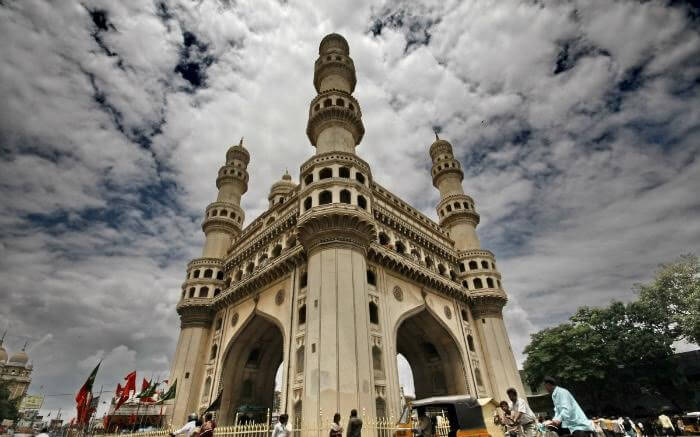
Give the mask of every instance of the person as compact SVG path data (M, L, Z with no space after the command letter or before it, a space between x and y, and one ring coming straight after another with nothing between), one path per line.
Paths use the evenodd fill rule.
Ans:
M291 433L291 429L288 424L288 414L284 413L279 416L278 421L273 430L272 437L288 437Z
M185 434L185 437L189 437L193 434L196 433L198 416L194 412L188 416L188 421L183 427L176 431L170 433L170 436L173 437L180 434Z
M535 415L525 400L518 396L516 389L511 387L505 392L510 400L511 417L515 423L519 424L521 428L521 432L524 437L535 437L536 433L536 420Z
M49 437L48 429L45 425L43 428L42 426L40 433L35 436L37 437Z
M662 414L658 416L658 421L662 429L662 433L667 436L671 436L675 435L675 430L671 420L667 415L663 414Z
M426 411L424 407L420 407L417 411L418 415L418 420L416 428L414 429L414 433L419 436L426 437L433 437L433 428L431 419L427 416Z
M568 390L558 386L556 380L550 376L544 377L544 385L547 392L551 394L552 399L554 406L554 417L547 425L552 425L559 428L563 427L568 429L574 437L593 437L593 431L592 423L586 416L574 398Z
M204 424L202 425L199 437L214 437L214 430L216 425L213 419L213 413L206 413L205 418Z
M597 437L605 437L605 434L600 424L600 419L596 418L598 417L593 417L592 420L592 424L594 429L594 433L595 433Z
M361 437L362 420L357 417L357 409L351 409L349 421L347 426L346 437Z
M333 422L331 425L330 431L329 433L329 437L342 437L343 432L343 428L340 424L341 416L339 413L335 413L333 418Z
M677 417L676 420L676 426L677 434L682 436L683 435L684 435L685 430L685 426L683 421L681 417Z
M543 437L547 434L547 430L544 424L544 418L543 416L539 416L537 420L536 428L538 437Z
M501 425L502 431L506 437L517 437L519 432L519 425L513 420L510 408L508 402L504 400L499 403L499 406L502 412L500 414L497 410L494 415L494 424Z

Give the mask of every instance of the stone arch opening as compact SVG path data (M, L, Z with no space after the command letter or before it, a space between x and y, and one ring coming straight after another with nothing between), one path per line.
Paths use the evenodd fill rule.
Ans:
M416 399L434 396L468 394L468 388L462 356L457 343L447 329L432 315L425 308L408 317L399 324L396 337L397 345L397 355L402 355L409 364L413 378Z
M226 425L233 424L237 411L242 415L257 411L266 412L268 407L272 410L277 375L283 360L284 335L279 326L270 319L259 314L254 314L229 344L224 357L221 376L223 383L223 390L219 413L220 423ZM256 421L261 418L254 417ZM262 422L265 417L263 413Z

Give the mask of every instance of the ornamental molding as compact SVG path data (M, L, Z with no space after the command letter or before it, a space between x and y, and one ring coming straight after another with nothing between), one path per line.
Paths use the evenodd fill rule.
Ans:
M252 234L243 235L232 243L237 249L231 254L226 262L225 267L226 271L231 271L234 267L247 259L251 256L258 253L261 249L265 248L285 232L293 228L297 221L297 209L295 208L275 220L276 221L261 233L248 241L246 241L246 237L250 238ZM260 223L262 226L262 219Z
M329 55L322 55L316 60L314 68L314 76L313 81L316 91L320 92L320 85L322 80L330 75L336 74L341 76L348 80L350 87L350 92L354 91L356 84L356 74L353 60L349 56L338 53L337 54L333 54L331 60L327 60ZM338 60L336 59L336 55L341 58Z
M364 253L370 242L376 239L376 229L371 216L361 208L346 204L329 204L314 207L300 218L297 228L297 234L300 241L310 254L315 251L329 245L340 247L356 248Z
M374 197L380 199L393 207L402 214L406 214L412 217L412 220L416 220L421 223L416 223L415 227L420 228L429 228L428 232L436 233L439 237L448 242L452 245L449 235L440 225L411 206L396 196L388 190L375 182L372 186Z
M368 163L354 154L345 152L335 151L332 152L316 155L304 162L300 167L300 172L302 179L310 169L323 165L339 164L344 165L351 164L361 168L371 181L371 169Z
M222 260L218 258L206 257L202 257L200 258L196 258L191 260L187 265L187 269L188 271L193 268L198 267L215 267L222 268L224 264Z
M367 257L369 261L382 265L386 269L394 271L406 278L410 279L432 290L436 290L441 294L448 297L457 299L463 302L468 302L468 298L460 285L431 271L408 257L398 254L383 247L377 243L372 242L369 247Z
M334 177L332 178L328 178L317 181L305 186L300 193L300 198L306 198L310 192L336 187L341 187L356 188L360 194L364 194L370 199L372 195L372 192L370 188L354 179L346 178Z
M356 145L360 143L364 135L365 131L361 118L361 115L346 107L334 106L322 107L311 116L309 118L306 133L311 143L315 148L318 137L322 131L330 127L337 126L348 130L353 136L354 141Z
M486 258L491 260L495 262L495 258L494 254L490 251L485 249L469 249L467 250L458 250L457 255L460 260L470 260L473 258Z
M474 211L470 210L458 209L450 212L446 212L446 214L440 218L440 222L441 226L446 227L450 227L455 224L462 222L468 223L475 227L480 223L480 215Z

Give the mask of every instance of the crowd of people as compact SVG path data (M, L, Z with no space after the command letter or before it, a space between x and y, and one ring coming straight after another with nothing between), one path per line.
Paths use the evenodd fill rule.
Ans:
M663 413L657 417L647 417L633 419L629 417L594 417L589 420L571 393L562 387L558 386L556 380L551 377L545 377L544 384L546 391L551 394L554 407L554 417L536 416L530 408L525 400L519 397L515 388L507 389L508 400L500 401L499 407L494 416L494 422L501 427L505 437L556 437L566 435L572 435L576 437L647 437L684 435L684 424L680 416L672 419Z

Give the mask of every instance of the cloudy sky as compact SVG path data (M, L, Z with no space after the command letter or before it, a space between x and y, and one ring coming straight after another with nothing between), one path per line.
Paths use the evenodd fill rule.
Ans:
M314 152L305 135L308 104L315 94L312 78L318 43L326 33L341 32L348 39L359 77L355 95L361 104L367 133L357 152L372 165L375 179L435 219L438 194L430 182L428 149L435 129L451 142L465 170L464 190L475 198L483 222L478 229L484 247L495 251L510 299L505 316L518 360L531 332L564 321L579 305L602 305L613 299L633 299L632 284L650 279L656 266L700 247L700 10L681 1L377 1L317 2L253 0L81 1L0 0L0 92L4 99L0 119L0 329L8 329L5 347L16 352L26 340L35 368L31 392L74 394L98 359L105 358L97 383L111 389L124 374L136 367L144 376L167 374L179 327L175 306L188 259L199 256L203 240L200 226L203 209L216 195L215 178L226 149L243 135L251 155L249 191L242 202L249 221L266 209L268 188L288 168L297 180L299 165ZM46 400L46 409L72 409L72 396L51 396Z

